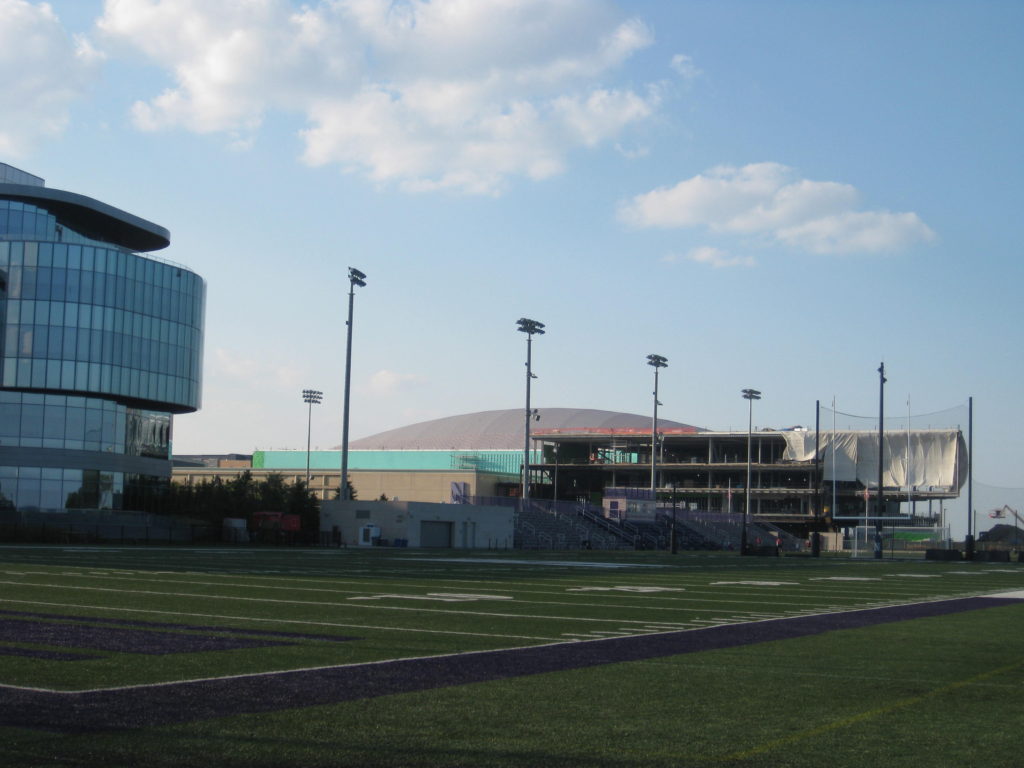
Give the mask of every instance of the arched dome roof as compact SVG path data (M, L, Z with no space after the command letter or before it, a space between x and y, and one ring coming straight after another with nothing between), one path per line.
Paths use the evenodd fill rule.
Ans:
M525 413L523 408L486 411L440 418L390 430L349 442L349 448L357 450L444 450L523 449L525 434ZM539 420L533 423L540 429L612 429L617 428L650 429L651 416L590 409L562 408L538 408ZM659 418L659 426L667 428L693 428L685 424Z

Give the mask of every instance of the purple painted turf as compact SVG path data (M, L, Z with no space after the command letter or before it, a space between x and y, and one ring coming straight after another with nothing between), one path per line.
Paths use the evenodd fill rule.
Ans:
M253 639L182 633L147 629L100 627L77 623L69 623L46 620L0 618L0 642L10 642L54 646L66 648L84 648L101 651L135 653L149 655L243 649L286 644L282 641Z
M241 714L336 703L379 696L704 651L788 639L833 631L1020 603L1018 599L966 598L936 602L766 621L668 633L389 662L219 680L151 686L114 691L62 694L0 689L0 726L15 726L62 732L87 732L163 725Z
M32 649L7 646L0 646L0 656L13 656L46 660L51 661L76 661L100 658L97 654L93 654Z
M101 625L111 625L150 629L168 629L199 632L214 632L228 634L242 634L250 636L270 637L338 642L347 642L355 639L349 636L309 634L305 633L262 630L230 627L142 621L112 618L102 618L20 611L0 610L0 616L7 616L33 618Z

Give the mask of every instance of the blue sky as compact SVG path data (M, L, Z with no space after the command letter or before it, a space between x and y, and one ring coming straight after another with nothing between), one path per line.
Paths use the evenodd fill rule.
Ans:
M175 449L182 454L306 446L305 387L325 392L313 418L313 446L339 445L348 265L370 276L355 298L352 438L430 418L522 405L525 340L514 324L522 315L545 322L548 333L534 342L534 405L650 412L652 380L647 354L667 356L660 392L664 417L716 429L745 428L744 386L762 390L754 426L813 425L815 400L867 417L878 412L878 362L887 368L886 401L895 414L945 412L965 429L968 396L975 400L975 480L1020 489L1023 423L1021 331L1022 84L1024 5L1018 2L665 2L582 0L334 0L161 0L0 0L0 160L41 176L52 186L93 196L169 228L173 245L158 255L192 267L209 281L203 411L175 420Z

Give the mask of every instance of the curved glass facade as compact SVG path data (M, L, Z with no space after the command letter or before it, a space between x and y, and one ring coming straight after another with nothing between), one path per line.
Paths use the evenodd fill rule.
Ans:
M127 243L138 243L140 230L160 247L168 242L165 230L87 198L26 185L0 183L0 508L56 510L75 508L119 509L130 503L144 508L147 494L160 493L169 481L172 414L192 412L200 406L205 282L186 268L132 252Z
M205 285L199 276L183 268L106 246L79 243L0 240L0 269L7 273L2 386L37 390L99 393L162 405L175 412L190 412L199 408ZM66 237L69 231L56 223L55 217L27 204L0 200L0 239L15 234L4 230L5 214L8 227L31 228L34 236Z

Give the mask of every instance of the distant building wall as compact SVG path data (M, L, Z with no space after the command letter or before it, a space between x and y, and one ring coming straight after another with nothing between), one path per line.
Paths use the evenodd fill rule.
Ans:
M429 470L434 471L461 470L512 474L517 476L521 470L523 451L507 450L350 450L348 456L349 470ZM307 453L302 450L269 450L253 452L253 467L285 470L306 469ZM339 469L341 463L340 450L322 451L318 450L309 452L309 464L312 469ZM542 451L531 451L531 462L539 462L542 458Z
M437 504L418 502L357 501L325 501L321 508L321 535L326 542L348 546L360 546L360 529L366 526L376 526L379 530L379 539L393 545L398 539L410 547L419 547L469 549L512 548L514 533L514 513L511 508L457 504Z
M358 470L349 472L349 478L358 499L377 500L382 494L391 499L440 503L450 501L452 496L452 483L464 483L464 494L471 496L500 496L499 485L516 483L517 478L513 476L470 471L372 471ZM233 480L249 467L217 467L177 466L173 470L173 482L190 485L220 478L224 483ZM322 469L310 469L310 490L322 501L333 499L339 486L340 472L340 468L326 472ZM305 466L300 470L254 468L249 471L256 481L263 481L271 474L281 475L286 485L305 480Z

